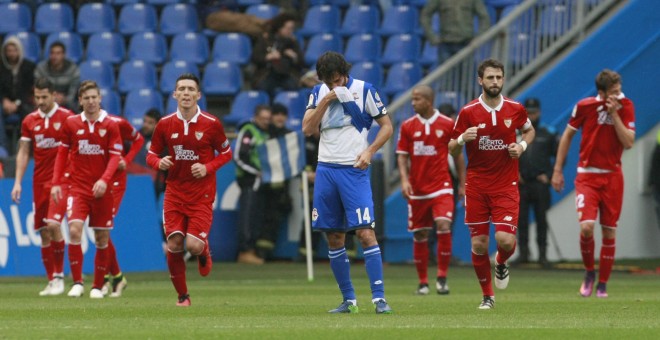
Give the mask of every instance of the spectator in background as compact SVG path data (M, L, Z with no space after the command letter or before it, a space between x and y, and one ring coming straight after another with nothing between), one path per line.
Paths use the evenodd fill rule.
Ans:
M657 218L656 222L658 227L660 227L660 131L658 131L655 148L653 153L652 160L650 175L650 183L652 187L652 193L655 205L655 209Z
M247 34L254 39L260 39L266 30L267 20L259 18L255 16L239 12L238 2L235 0L197 0L197 6L198 14L201 22L209 29L220 32L238 32Z
M537 228L536 240L538 248L538 262L543 266L548 266L546 255L548 223L546 215L551 203L550 188L550 181L553 169L552 159L556 153L558 141L557 136L546 127L540 125L540 118L541 114L540 101L536 98L528 98L524 105L528 112L528 117L536 131L536 136L534 141L522 155L519 162L520 170L520 205L518 229L518 245L520 253L517 263L529 263L530 254L528 245L529 241L529 209L533 207Z
M39 63L36 68L34 74L35 78L45 77L54 85L55 91L55 101L60 105L76 111L78 110L78 104L76 96L80 80L80 74L78 66L73 61L66 59L66 46L62 43L57 41L50 45L49 54L49 58Z
M151 145L151 141L155 128L161 117L161 113L157 108L152 108L146 112L143 118L143 123L140 129L140 133L144 138L145 141L143 146L131 165L128 169L128 173L147 173L151 174L154 180L155 193L158 199L165 190L165 183L167 175L167 171L155 170L149 167L146 162L146 156Z
M296 16L289 13L282 13L273 18L270 23L270 28L267 34L256 42L252 56L252 60L256 67L253 84L253 88L267 91L272 98L278 90L298 90L300 87L299 82L304 68L303 53L294 34L296 22Z
M292 210L292 205L291 198L289 194L289 180L283 182L263 184L260 190L261 199L265 202L263 211L264 219L256 244L257 252L258 256L265 260L269 260L274 249L280 227L283 222ZM285 126L288 118L288 109L280 103L276 103L271 106L271 123L269 127L269 139L281 137L292 131Z
M13 154L15 150L15 143L17 142L21 124L23 118L34 109L32 88L34 83L34 75L35 63L25 59L22 44L17 37L11 36L4 41L2 48L2 53L0 57L2 64L0 67L0 97L2 100L2 119L4 124L4 128L1 132L4 138L4 134L8 133L9 138L7 146L9 152Z
M490 19L485 6L482 0L428 0L422 10L420 20L424 30L426 39L434 45L438 45L438 64L440 65L463 48L468 45L475 36L473 18L477 15L479 22L479 30L477 34L480 34L486 31L490 25ZM435 32L432 27L433 17L435 13L439 13L441 25L439 33Z
M256 255L256 239L263 222L263 214L264 204L259 191L261 184L261 167L257 151L257 146L263 144L268 138L268 130L271 120L271 109L264 105L260 105L255 108L253 119L239 128L234 154L234 160L236 164L236 179L240 188L238 225L239 231L239 252L237 262L260 265L264 263L263 259Z

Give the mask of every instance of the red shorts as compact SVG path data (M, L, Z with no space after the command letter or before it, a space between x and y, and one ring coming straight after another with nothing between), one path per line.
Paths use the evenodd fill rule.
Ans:
M60 226L63 219L66 214L67 208L67 198L69 194L69 185L67 184L61 186L62 197L57 204L54 200L50 197L47 213L46 222L50 223L54 223Z
M88 195L83 195L72 190L67 200L67 215L69 223L76 221L80 221L84 222L89 216L89 227L95 229L95 228L112 229L113 227L113 196L111 191L107 191L102 197L98 198Z
M114 210L114 214L118 214L119 209L126 190L126 181L120 182L122 181L118 182L113 182L112 185L112 192L114 204L113 203Z
M588 173L578 173L575 182L576 196L575 203L579 222L595 222L600 210L600 225L610 227L616 227L620 216L623 198L624 186L623 175L621 171L602 174Z
M489 235L489 223L492 222L495 226L495 230L505 232L516 235L519 210L519 191L517 186L513 186L505 191L490 193L484 193L476 191L466 190L466 210L465 223L470 228L471 236L485 235Z
M47 224L46 219L48 215L50 198L50 192L52 185L49 181L45 183L35 183L33 186L33 200L34 222L34 230L38 231L46 227Z
M179 203L168 200L167 195L164 201L163 216L164 231L167 238L176 233L180 233L185 237L189 235L202 241L206 240L211 229L212 217L212 204L208 203Z
M433 227L436 220L444 219L451 222L453 219L454 204L453 195L449 194L444 194L433 198L417 200L408 200L408 231L413 232L425 229L429 229Z

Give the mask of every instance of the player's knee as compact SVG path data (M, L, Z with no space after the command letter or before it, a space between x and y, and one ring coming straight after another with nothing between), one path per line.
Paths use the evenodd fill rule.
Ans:
M44 246L49 245L52 239L51 234L51 232L46 228L44 228L40 230L41 239L43 247Z
M198 255L202 253L204 249L204 243L196 242L186 242L186 250L192 254L194 255Z
M107 247L109 239L109 231L103 230L96 230L95 233L95 245L99 248L103 248Z
M602 229L602 234L603 238L607 239L611 239L616 237L616 230L615 228L603 226Z
M335 233L329 232L331 233L327 233L328 244L331 249L336 249L344 247L345 239L345 235L341 233Z
M52 222L47 224L47 229L54 240L58 240L62 238L61 226L59 224L53 223Z
M371 229L363 229L357 231L357 235L362 247L364 248L369 247L376 245L377 245L377 242L374 231Z
M420 242L427 240L428 240L428 230L421 230L414 232L413 235L415 241Z
M71 226L69 232L69 236L72 243L80 243L82 235L82 226L80 227L75 226Z
M594 228L595 224L594 222L582 222L584 223L580 223L580 227L581 235L585 237L592 237L593 235Z

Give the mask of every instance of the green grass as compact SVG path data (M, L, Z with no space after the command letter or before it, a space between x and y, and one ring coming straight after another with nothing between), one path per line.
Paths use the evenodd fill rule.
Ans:
M192 303L190 308L175 307L176 295L166 272L128 274L129 285L123 297L116 299L92 300L88 298L89 278L84 298L76 299L63 296L43 298L36 295L45 286L42 278L0 278L0 339L57 338L117 338L196 339L200 338L303 339L336 339L348 336L371 339L391 339L486 338L490 339L571 338L602 338L657 339L660 332L660 276L613 272L608 289L609 299L583 298L576 294L583 274L578 271L551 271L512 269L509 287L503 291L496 291L496 309L488 311L476 310L482 296L471 267L450 268L450 295L412 296L417 284L414 265L390 265L385 268L386 297L396 313L392 315L376 315L370 302L370 294L363 264L352 265L353 281L357 291L360 313L351 315L328 315L326 311L337 306L342 300L327 263L316 263L316 280L310 284L306 279L306 270L304 264L286 263L269 264L259 267L216 262L211 277L201 278L196 271L196 263L189 263L188 282Z

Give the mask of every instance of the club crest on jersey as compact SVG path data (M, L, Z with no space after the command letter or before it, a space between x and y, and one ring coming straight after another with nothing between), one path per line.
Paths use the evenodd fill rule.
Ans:
M53 126L55 130L59 130L61 126L61 123L59 122L57 122L53 124Z
M199 131L195 132L195 136L197 140L201 140L201 139L203 136L203 132L197 132Z
M106 129L99 129L99 135L102 137L104 137L107 131Z
M511 119L505 119L503 120L506 127L509 128L510 128L512 121Z
M436 135L439 139L440 138L443 136L444 131L440 130L435 130Z
M41 130L41 126L39 125L37 125L34 129L34 131L40 131Z

